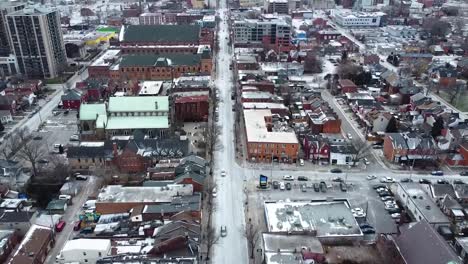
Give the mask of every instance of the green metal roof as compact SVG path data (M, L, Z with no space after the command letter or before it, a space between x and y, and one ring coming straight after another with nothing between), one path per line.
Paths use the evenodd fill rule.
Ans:
M169 128L168 116L129 116L115 117L113 116L108 119L106 130L123 129L152 129Z
M104 28L99 28L95 31L102 32L119 32L119 28L111 27L102 27Z
M80 106L79 115L79 119L82 121L96 120L98 115L106 115L106 108L105 104L81 104Z
M169 96L126 96L124 97L109 97L109 103L108 108L109 112L163 112L169 112Z
M169 43L180 42L197 42L199 38L200 30L200 26L196 25L130 25L125 27L124 32L123 41L132 42L165 42Z
M169 65L181 65L192 66L199 65L201 60L201 54L157 54L159 55L153 54L155 55L123 55L120 62L120 67L145 66L155 66L157 62L160 66L167 66L162 64L165 58Z

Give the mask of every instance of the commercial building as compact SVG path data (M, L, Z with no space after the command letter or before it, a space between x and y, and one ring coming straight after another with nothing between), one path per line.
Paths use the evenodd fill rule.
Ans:
M60 263L72 263L76 262L81 263L96 263L96 261L111 254L111 240L107 239L88 239L83 238L66 241L64 246L60 253L57 257Z
M295 133L288 125L277 123L273 123L271 110L249 110L245 109L243 112L245 128L247 152L248 152L247 159L254 161L260 161L270 162L273 160L284 162L294 163L296 162L299 150L299 143Z
M357 12L349 10L334 10L332 17L335 23L341 26L346 27L381 27L382 17L386 15L385 13L381 12Z
M450 221L444 213L439 209L437 205L426 192L422 189L418 183L398 183L395 187L395 196L401 203L413 218L416 221L425 221L435 228L442 226L450 226Z
M80 131L82 135L89 135L95 138L104 138L117 135L130 135L136 130L140 130L145 134L151 136L162 136L169 127L169 102L167 96L128 96L126 97L110 97L106 109L106 104L81 104L79 113Z
M21 73L30 78L56 78L66 64L66 56L62 33L60 26L60 15L58 11L40 6L28 6L28 7L18 11L10 13L6 15L12 46L13 53L17 58L17 62Z
M0 77L4 77L18 74L20 71L16 58L16 56L12 54L10 54L3 57L0 56Z
M264 207L267 227L269 233L273 234L292 235L304 235L316 237L322 242L332 241L338 239L342 242L349 242L355 240L360 240L364 237L351 211L347 200L337 200L327 201L323 200L311 201L304 201L287 202L279 201L268 201L264 203Z
M267 13L273 13L284 14L288 14L289 10L289 5L288 0L265 0L264 8Z
M101 190L96 201L96 212L103 214L128 213L133 208L139 206L162 204L172 202L173 197L183 195L193 195L193 186L189 184L180 185L178 184L171 184L163 187L124 187L120 185L109 185Z
M201 37L201 27L197 25L130 25L126 26L122 26L119 37L120 44L127 45L194 45L198 45Z
M175 106L174 105L175 118L177 121L186 122L194 122L207 121L209 113L209 95L194 95L192 96L188 95L185 96L179 96L175 98L174 102Z
M291 43L291 25L282 18L274 17L265 17L260 19L247 19L235 21L233 24L234 38L234 44L237 46L262 45L265 49L273 49L277 51L288 51L292 48Z

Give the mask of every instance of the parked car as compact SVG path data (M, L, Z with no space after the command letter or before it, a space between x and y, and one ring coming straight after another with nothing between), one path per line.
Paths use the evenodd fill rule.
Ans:
M40 136L37 136L33 137L33 140L40 140L44 139Z
M404 178L399 181L405 183L409 182L413 182L413 180L409 178Z
M370 163L368 159L367 158L363 158L363 161L365 165L369 165Z
M284 175L283 178L283 180L289 181L293 181L294 179L295 178L291 175Z
M449 184L449 181L448 181L444 179L441 179L437 180L437 183L440 184Z
M351 209L351 211L354 217L365 217L366 215L366 214L362 208L356 207L358 208L355 208Z
M221 170L221 176L224 177L226 176L226 172L223 168L223 170Z
M388 191L383 191L378 194L380 197L388 196L391 196L392 194Z
M66 224L64 220L63 222L62 220L58 222L55 226L56 233L57 232L61 232L64 228Z
M323 181L321 181L319 185L320 186L320 190L323 192L326 192L327 190L327 186L325 182Z
M213 197L217 197L217 189L215 186L212 190L212 195Z
M342 173L342 170L338 168L334 168L329 171L332 173Z
M303 159L299 159L300 166L304 166L305 164Z
M287 182L289 183L286 183L286 188L287 190L291 190L292 188L292 187L291 183Z
M432 170L431 175L436 176L443 176L444 174L444 172L442 171L433 171Z
M79 141L79 135L75 135L77 134L73 135L70 137L70 141Z
M381 145L373 145L372 148L375 149L383 149L383 146Z
M272 185L273 183L273 189L278 189L279 187L279 182L277 181L273 181Z
M50 162L46 159L39 159L37 162L40 164L47 164Z
M399 213L392 213L391 216L392 219L399 219L401 216L401 214Z
M89 234L93 233L94 229L93 227L87 227L83 228L80 232L82 234Z
M303 192L307 192L307 188L306 184L302 184L301 187L301 191Z
M78 220L77 222L76 220L73 226L73 230L75 231L79 231L81 227L81 220Z
M331 181L336 182L343 182L343 179L340 177L335 177L331 179L333 180Z
M81 181L85 181L89 178L87 176L81 175L76 175L75 178L76 180Z
M455 180L454 179L453 184L465 184L465 182L461 180Z
M394 197L392 196L385 196L381 197L381 200L385 202L386 201L394 201Z
M462 171L461 173L460 171L460 176L468 176L468 171Z
M320 192L320 187L318 183L314 183L313 186L315 192Z
M298 178L298 181L308 181L308 178L305 176L298 176L297 180Z
M347 188L346 183L342 182L340 182L340 188L342 192L347 192Z
M72 199L72 197L70 195L62 194L60 195L59 195L58 199L61 200L67 200L67 201Z
M69 110L65 110L67 111L63 111L65 112L62 114L67 115L69 114Z
M422 179L419 180L419 183L422 184L431 184L432 182L430 180L422 178Z
M348 139L352 140L353 137L352 137L351 133L348 133L347 135Z
M280 187L279 185L280 190L285 190L285 183L284 182L280 182Z
M382 188L386 188L387 186L383 184L375 184L374 186L373 184L373 189L377 190L378 189Z
M221 237L226 237L227 235L227 227L225 226L221 226L221 232L220 230Z
M361 229L363 234L373 234L375 233L375 229L371 227L367 227L369 228L365 228Z
M373 180L377 178L377 176L375 175L369 175L365 178L367 178L367 180Z

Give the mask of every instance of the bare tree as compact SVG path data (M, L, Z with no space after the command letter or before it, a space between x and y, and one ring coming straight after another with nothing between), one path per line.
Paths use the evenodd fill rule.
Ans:
M249 221L245 230L245 234L244 235L247 240L249 248L250 248L250 257L251 259L254 258L255 250L259 242L259 237L260 233L258 227L253 225L251 219L249 219Z
M322 72L322 60L315 54L311 52L308 52L304 60L304 72L309 73L318 73Z
M352 154L352 159L353 165L351 166L355 166L357 162L361 161L360 160L365 158L369 156L371 152L370 153L371 146L366 142L359 139L357 139L352 142L352 144L355 149L355 153Z
M30 141L30 137L27 129L18 129L9 139L6 146L10 151L9 157L16 155L17 157L29 162L31 164L34 175L37 175L37 162L44 156L45 152L42 141Z
M52 180L54 180L58 182L63 182L69 176L70 176L71 172L70 168L66 162L66 160L60 155L56 155L50 158L50 162L51 164L50 169L47 173L47 177Z
M217 233L215 228L210 226L210 227L207 228L205 232L205 242L207 249L207 257L205 258L209 259L210 254L212 247L218 243L220 238L219 234Z
M221 134L221 127L213 123L214 124L205 129L204 134L207 150L208 154L212 157L213 153L219 145L219 137ZM212 158L209 159L212 160Z

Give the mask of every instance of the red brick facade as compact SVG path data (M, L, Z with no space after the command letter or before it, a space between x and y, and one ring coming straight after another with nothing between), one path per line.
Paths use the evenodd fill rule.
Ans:
M175 99L175 116L176 120L183 122L207 121L208 119L209 103L209 99L208 95L204 95L200 96L195 96L179 97Z

